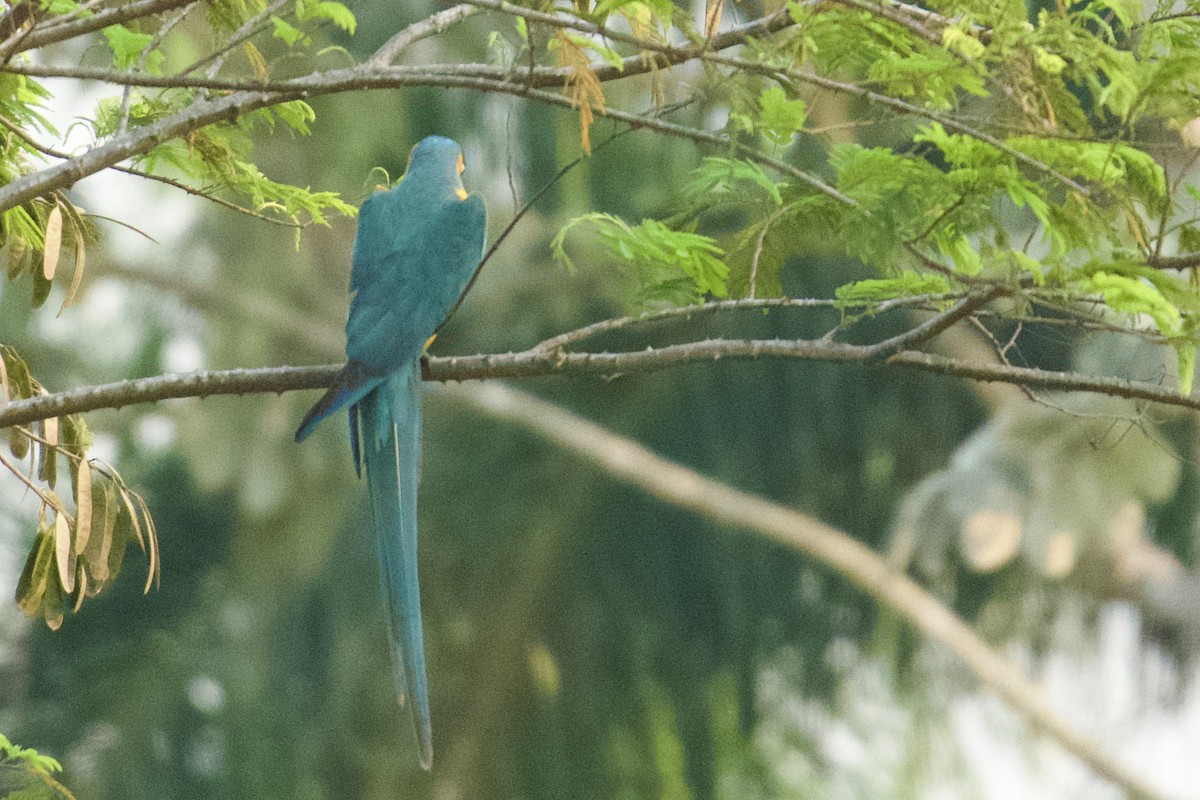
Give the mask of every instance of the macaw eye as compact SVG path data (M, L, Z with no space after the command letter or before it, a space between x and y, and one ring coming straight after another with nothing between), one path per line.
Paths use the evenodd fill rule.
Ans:
M465 164L463 156L461 152L459 152L457 160L457 171L460 175L464 172L465 168Z

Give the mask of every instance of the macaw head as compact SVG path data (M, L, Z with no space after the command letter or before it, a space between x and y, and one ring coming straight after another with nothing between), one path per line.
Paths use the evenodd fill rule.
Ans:
M404 180L414 180L421 186L431 188L450 186L460 198L466 198L466 193L460 177L465 168L461 147L453 140L440 136L428 136L415 145L410 154Z

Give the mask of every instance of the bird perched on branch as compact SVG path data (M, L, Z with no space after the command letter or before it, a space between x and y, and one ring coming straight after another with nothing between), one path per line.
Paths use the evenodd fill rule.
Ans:
M460 146L446 137L429 136L413 147L405 174L396 187L367 198L360 211L350 281L351 301L346 329L348 362L324 396L312 407L296 432L296 442L304 440L321 420L344 407L349 409L351 447L357 474L365 467L376 535L383 593L387 611L395 686L400 704L411 706L422 767L431 768L432 744L417 567L417 493L421 437L420 358L443 322L456 307L480 264L485 240L486 212L481 196L467 193L460 178L465 166Z

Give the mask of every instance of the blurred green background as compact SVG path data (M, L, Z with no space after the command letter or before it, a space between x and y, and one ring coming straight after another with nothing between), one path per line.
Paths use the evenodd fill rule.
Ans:
M365 485L354 480L343 425L327 424L302 447L290 435L314 394L220 398L89 414L99 448L145 496L160 529L163 587L142 597L143 568L132 550L119 584L52 633L6 606L0 631L0 730L65 762L64 782L81 798L534 798L1115 797L1052 746L1030 741L1014 716L980 693L946 654L929 649L842 579L794 553L655 501L530 435L488 418L432 387L427 393L421 509L421 571L435 738L434 772L419 771L407 717L394 706ZM697 365L632 376L527 380L521 386L717 479L809 513L886 552L899 519L942 534L912 545L912 568L1044 681L1113 663L1129 667L1055 697L1056 705L1119 752L1170 759L1157 735L1196 745L1189 581L1196 508L1190 422L1173 419L1153 438L1115 408L1101 422L1024 405L989 423L999 406L976 386L876 367L767 362ZM52 390L170 371L339 361L353 220L305 231L298 251L291 232L132 181L96 179L78 188L81 205L138 224L157 244L111 228L82 303L59 319L29 310L27 282L0 286L0 341L16 346ZM263 137L257 163L273 178L363 198L376 165L400 175L411 143L432 132L456 137L467 150L466 184L488 196L493 237L513 215L512 183L523 200L578 154L578 118L512 98L416 89L320 98L312 138ZM686 143L637 132L598 152L557 185L498 252L433 350L439 355L521 350L550 335L625 311L621 279L585 256L573 275L551 261L549 239L573 214L604 210L631 220L669 215L688 172L705 153ZM1113 544L1079 525L1072 578L1046 574L1032 555L994 570L973 568L953 530L990 486L1023 487L1091 460L1096 495L1131 499L1156 522L1146 550L1168 560L1176 583L1125 583L1111 576ZM717 336L817 337L837 320L831 312L789 311L691 320L597 343L612 347ZM862 266L824 252L819 231L797 244L784 278L790 296L828 297L839 284L869 275ZM13 587L34 528L35 505L7 475L0 479L0 587ZM1025 332L1021 358L1058 367L1087 356L1145 370L1154 361L1059 330ZM360 36L340 43L361 56L433 4L358 3ZM478 56L490 21L476 20L420 52L428 60ZM1066 523L1086 516L1095 503L1068 490L1052 504ZM1079 435L1031 465L1024 443L1045 442L1070 429ZM865 323L856 336L886 337L912 320L894 316ZM1098 696L1115 705L1111 729L1088 722ZM1176 716L1147 733L1135 711L1153 707ZM624 101L651 100L644 82L611 87ZM676 118L702 125L711 109L699 104ZM783 156L809 167L803 144ZM621 129L599 122L593 142Z

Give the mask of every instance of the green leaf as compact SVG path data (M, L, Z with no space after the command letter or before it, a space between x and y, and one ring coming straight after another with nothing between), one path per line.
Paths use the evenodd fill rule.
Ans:
M297 20L304 21L326 19L351 35L355 33L357 21L354 15L347 6L334 0L297 0L296 7Z
M637 226L630 226L618 217L601 213L592 213L572 220L559 231L551 244L556 258L572 269L574 264L565 251L565 241L568 234L583 224L593 230L607 250L637 282L634 304L644 305L649 301L661 301L676 304L700 302L708 294L718 297L728 297L729 269L721 259L722 249L709 237L685 231L674 230L659 221L647 219Z
M792 138L802 127L806 118L806 105L801 99L789 99L785 90L777 85L771 85L759 95L759 112L758 127L775 145L782 145L790 142Z
M276 116L283 121L292 129L304 135L310 135L309 123L315 120L315 112L309 104L301 100L282 103L274 106L273 110Z
M1191 395L1194 386L1197 346L1189 342L1180 342L1175 344L1175 348L1177 360L1178 386L1179 393L1183 395Z
M1200 227L1193 225L1183 225L1179 231L1179 249L1185 253L1194 253L1200 251Z
M1144 314L1152 318L1160 332L1167 336L1175 335L1180 331L1181 315L1178 309L1152 284L1140 279L1103 271L1099 271L1089 276L1086 284L1102 295L1107 305L1115 311L1132 314Z
M601 40L589 38L566 30L563 34L578 46L596 53L611 66L618 70L623 71L624 62L622 56L614 50L606 46Z
M942 254L952 259L957 271L969 276L978 275L982 268L982 261L978 252L966 237L962 235L954 235L952 230L948 230L934 237L934 241Z
M840 309L854 308L871 305L888 300L919 295L937 295L949 292L951 287L948 280L945 276L933 274L923 274L911 271L906 271L893 278L863 280L844 285L835 290L836 307Z
M968 19L961 23L947 26L942 32L942 45L952 52L969 59L981 58L986 53L986 47L976 36L971 34L967 29Z
M115 65L120 69L130 69L137 65L143 54L154 42L154 36L150 34L138 33L118 24L109 26L103 29L104 35L114 55ZM145 65L153 73L161 66L163 55L159 52L151 51L146 58Z
M273 36L283 41L290 47L295 45L299 42L306 45L310 40L308 36L302 31L281 18L277 16L272 16L271 19L273 26Z
M700 166L693 170L691 179L684 189L686 194L698 197L718 195L740 198L744 197L745 184L760 188L768 195L775 206L783 205L781 186L770 179L758 164L745 160L716 157L705 157Z
M1050 75L1057 76L1063 72L1067 65L1066 61L1060 56L1041 47L1034 47L1035 63L1038 69Z

